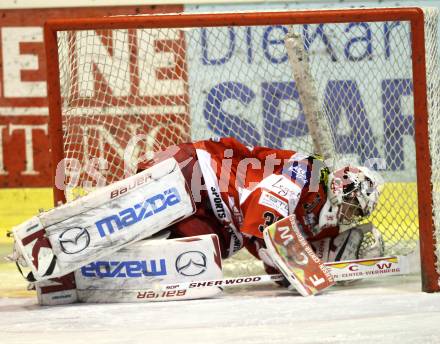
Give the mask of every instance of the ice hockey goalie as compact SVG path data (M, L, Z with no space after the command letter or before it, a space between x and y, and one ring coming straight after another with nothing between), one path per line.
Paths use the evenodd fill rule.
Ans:
M212 234L218 236L222 258L227 258L244 248L266 264L268 271L276 268L265 247L263 230L275 222L292 214L296 215L297 225L303 236L315 249L323 261L358 258L358 252L365 230L356 230L356 224L372 212L378 201L381 179L376 173L365 167L346 166L331 172L319 157L292 151L259 147L249 147L232 138L221 138L176 145L157 153L153 159L139 164L138 169L139 174L153 169L162 170L161 164L171 159L177 162L176 176L182 180L178 187L171 180L167 182L170 186L163 194L167 201L159 207L171 209L169 215L174 214L173 207L181 199L179 193L188 194L187 209L171 221L162 223L143 235L144 238L166 229L170 234L169 239ZM100 226L101 240L114 231L113 221L119 228L129 225L114 215L93 223L100 224L105 223L107 227ZM136 214L129 224L139 225ZM93 259L88 256L82 263L86 264ZM379 242L380 236L376 230L374 234ZM112 245L107 241L101 247L107 247ZM115 204L105 209L114 209ZM68 259L72 260L72 255L66 255ZM41 243L45 248L50 244ZM141 238L133 236L132 240Z

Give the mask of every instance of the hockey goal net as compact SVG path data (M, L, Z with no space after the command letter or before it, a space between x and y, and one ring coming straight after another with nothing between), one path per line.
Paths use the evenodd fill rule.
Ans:
M55 201L69 200L97 186L114 182L135 169L136 159L177 143L206 139L213 136L232 136L249 145L261 145L307 152L322 152L334 167L343 162L369 165L379 170L386 182L379 206L370 219L383 234L388 254L406 254L415 250L420 239L424 291L439 290L439 227L440 139L437 135L440 127L439 99L438 14L436 9L392 8L245 13L153 15L108 17L95 19L55 20L46 23L45 32L49 76L50 128L55 179Z

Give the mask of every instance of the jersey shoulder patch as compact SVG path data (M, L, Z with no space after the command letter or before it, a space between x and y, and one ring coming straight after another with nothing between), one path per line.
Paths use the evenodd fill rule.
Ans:
M286 177L302 188L315 184L315 185L322 184L326 185L328 180L329 170L320 156L316 155L307 155L303 153L295 153L284 167L282 173Z

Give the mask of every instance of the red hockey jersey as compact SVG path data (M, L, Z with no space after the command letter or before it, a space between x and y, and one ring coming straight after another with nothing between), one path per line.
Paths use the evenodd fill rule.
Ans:
M209 205L216 219L212 223L222 224L213 229L218 234L225 246L222 250L224 256L231 256L244 246L255 254L257 248L249 246L260 245L264 228L276 221L294 212L304 236L310 240L322 235L318 225L319 214L326 200L326 184L329 171L321 160L316 157L288 150L281 150L262 147L248 147L233 138L223 138L218 140L210 140L193 143L209 200Z

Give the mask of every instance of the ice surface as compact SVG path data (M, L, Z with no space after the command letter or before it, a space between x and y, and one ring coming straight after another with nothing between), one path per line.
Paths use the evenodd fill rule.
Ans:
M214 299L166 302L127 304L80 304L52 307L38 307L34 298L0 298L0 315L2 319L0 327L0 343L55 343L59 344L72 343L191 343L366 343L440 343L440 294L428 294L420 292L420 281L414 276L364 281L355 286L334 288L322 295L306 298L294 295L273 285L255 286L237 289L231 288L222 295Z

